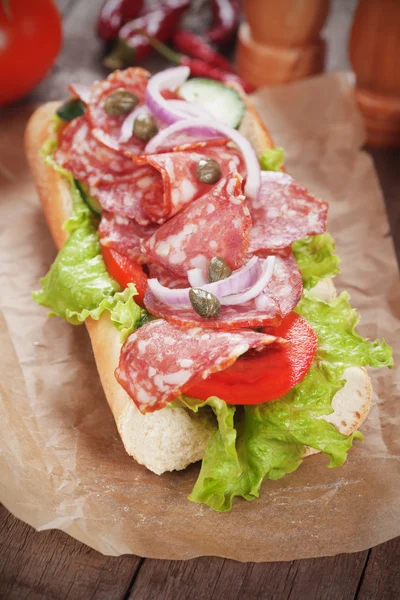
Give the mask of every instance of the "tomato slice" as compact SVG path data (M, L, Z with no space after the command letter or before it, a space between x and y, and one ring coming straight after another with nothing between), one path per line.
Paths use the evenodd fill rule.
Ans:
M102 245L101 249L103 258L108 272L111 277L116 280L123 289L127 288L128 283L134 283L136 287L138 294L135 298L135 300L139 305L143 306L143 300L147 287L147 276L144 272L141 265L135 261L133 261L117 251Z
M287 346L272 344L260 352L251 351L238 359L234 364L224 371L210 375L207 379L188 390L186 394L205 401L210 395L215 395L225 400L229 404L259 404L280 398L302 380L309 370L317 348L317 337L308 322L298 314L293 312L286 317L279 326L265 328L263 332L284 338L290 342Z

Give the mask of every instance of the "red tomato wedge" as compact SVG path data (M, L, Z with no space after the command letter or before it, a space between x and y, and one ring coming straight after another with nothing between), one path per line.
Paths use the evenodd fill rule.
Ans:
M308 322L298 314L293 312L286 317L279 326L263 329L267 333L284 338L290 342L286 347L273 344L261 352L250 352L242 356L230 367L224 371L210 375L206 380L186 391L187 395L204 400L213 395L223 398L228 404L259 404L280 398L302 380L309 370L317 348L317 337Z
M116 280L123 289L127 288L128 283L134 283L136 287L138 294L134 299L139 305L143 306L143 300L145 292L147 288L147 276L144 272L140 264L131 260L122 254L115 250L102 245L102 255L108 272L111 277Z

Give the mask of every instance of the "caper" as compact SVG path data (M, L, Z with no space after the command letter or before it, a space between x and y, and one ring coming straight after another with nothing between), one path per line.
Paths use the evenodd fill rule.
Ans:
M223 258L216 256L218 257L213 257L210 261L208 269L208 276L210 282L215 282L227 278L232 274L232 270Z
M217 297L211 293L204 290L200 288L193 288L189 290L189 295L190 301L196 313L205 318L215 318L219 315L220 311L220 303Z
M137 116L134 122L133 128L133 132L136 137L146 142L150 140L158 132L158 128L152 116L142 113Z
M220 180L222 174L221 169L218 163L215 159L207 158L201 158L198 163L196 169L196 174L199 180L203 183L208 184L213 184Z
M119 88L110 93L105 100L104 105L104 109L107 114L113 117L123 116L129 113L136 107L139 102L139 98L123 88Z

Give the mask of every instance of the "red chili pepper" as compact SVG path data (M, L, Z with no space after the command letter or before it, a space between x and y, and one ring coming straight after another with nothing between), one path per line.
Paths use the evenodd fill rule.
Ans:
M205 34L207 39L212 42L219 44L228 41L234 34L239 24L241 9L241 4L240 0L212 0L212 11L215 25Z
M191 70L191 74L195 76L204 77L226 83L236 82L243 88L246 93L251 93L255 87L237 75L223 70L197 59L191 58L187 56L176 52L158 40L152 37L148 37L150 43L158 52L170 61L178 65L188 66Z
M120 29L116 45L111 54L105 58L104 63L107 68L114 69L123 68L146 58L152 53L152 46L147 36L151 36L165 42L170 39L178 26L180 18L184 12L190 5L190 0L170 0L164 2L156 9L147 13L142 16L127 23Z
M140 13L144 4L144 0L106 0L100 10L96 28L98 36L105 41L109 41L116 38L121 27L127 22L137 17Z
M181 30L176 32L173 38L173 44L178 51L182 53L203 61L213 66L224 70L228 72L234 72L234 67L226 58L217 52L206 42L200 37L192 33L185 30Z

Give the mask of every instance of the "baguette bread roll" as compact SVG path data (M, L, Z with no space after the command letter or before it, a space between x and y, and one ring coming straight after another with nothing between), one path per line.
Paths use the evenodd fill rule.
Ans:
M208 440L214 429L213 424L183 408L166 408L145 415L141 414L132 400L114 378L114 371L118 364L121 345L119 333L105 313L98 322L87 318L86 324L90 337L96 364L104 391L126 451L138 462L157 474L186 468L190 464L202 459ZM29 121L25 136L25 144L28 161L52 237L59 250L69 235L61 228L70 215L72 204L68 181L44 163L40 152L43 144L51 135L51 118L60 103L52 102L39 107ZM372 388L370 378L364 368L354 367L345 371L346 384L336 395L333 401L334 413L324 418L333 424L343 433L349 434L359 427L367 415L370 407ZM247 137L258 153L273 146L271 138L256 112L246 97L246 112L240 127L241 133ZM316 285L315 293L325 300L333 299L336 294L333 283L328 279ZM309 448L304 456L318 452Z

